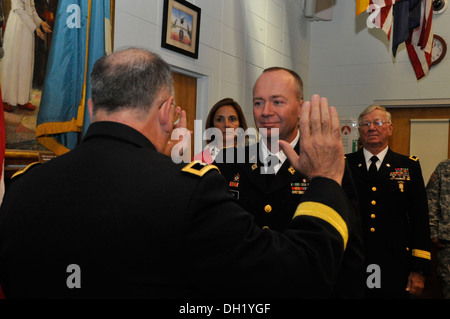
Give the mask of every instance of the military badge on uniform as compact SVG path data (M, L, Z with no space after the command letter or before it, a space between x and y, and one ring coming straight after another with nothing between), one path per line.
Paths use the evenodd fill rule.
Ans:
M302 179L302 182L300 183L291 183L291 190L292 194L304 194L308 188L309 186L309 181L308 183L307 179Z
M395 170L394 171L390 173L390 179L393 180L402 181L407 180L409 181L410 179L409 168L395 168Z
M398 182L398 185L400 192L404 192L405 181L409 181L410 179L409 168L395 168L395 170L394 171L390 173L390 179Z
M230 188L229 190L232 196L237 200L239 200L239 192L237 189L239 185L240 178L240 174L238 173L236 173L232 181L229 182L229 186ZM231 189L232 188L234 189Z
M237 187L239 186L240 174L238 173L234 176L233 181L230 181L229 186L232 187Z
M293 176L295 172L295 169L292 167L294 166L290 166L288 170Z

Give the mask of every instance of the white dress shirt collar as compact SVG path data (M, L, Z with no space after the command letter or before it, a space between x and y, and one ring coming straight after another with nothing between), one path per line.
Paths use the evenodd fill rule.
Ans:
M278 157L279 161L280 161L278 165L275 166L275 172L277 173L279 169L280 169L284 162L287 158L283 151L281 149L276 153L272 153L268 148L264 139L261 139L260 148L261 162L266 163L270 155ZM290 144L293 149L299 140L299 132L297 129L297 134L295 138Z
M386 155L389 148L388 146L378 154L376 156L378 157L378 161L376 162L377 170L379 169ZM371 157L374 156L374 155L365 148L363 148L363 152L367 169L369 169L369 167L371 163Z

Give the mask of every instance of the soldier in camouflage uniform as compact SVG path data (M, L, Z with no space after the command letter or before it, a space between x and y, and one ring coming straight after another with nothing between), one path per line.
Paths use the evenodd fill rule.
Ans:
M438 254L437 258L438 266L438 273L442 280L444 298L450 299L450 158L439 163L435 170L431 176L426 188L427 192L429 210L430 232L432 241L438 249Z

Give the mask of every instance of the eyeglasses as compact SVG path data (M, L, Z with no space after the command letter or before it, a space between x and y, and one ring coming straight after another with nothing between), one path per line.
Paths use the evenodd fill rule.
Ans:
M166 99L159 105L158 109L159 109L166 103L169 98L167 99ZM171 104L172 105L170 106L175 108L176 107L174 103L174 100L172 100Z
M359 124L360 129L361 128L365 128L365 127L369 128L372 124L373 125L380 127L391 122L387 121L383 121L382 119L376 119L373 121L364 121Z

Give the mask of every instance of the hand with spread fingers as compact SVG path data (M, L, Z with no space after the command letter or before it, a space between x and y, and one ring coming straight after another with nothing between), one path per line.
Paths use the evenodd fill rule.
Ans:
M343 145L341 140L339 119L335 107L328 107L328 100L317 95L313 95L310 101L305 102L302 107L300 114L300 153L298 156L286 141L280 141L280 145L283 150L295 169L307 176L309 180L319 176L329 178L334 180L341 185L345 167L345 162Z

